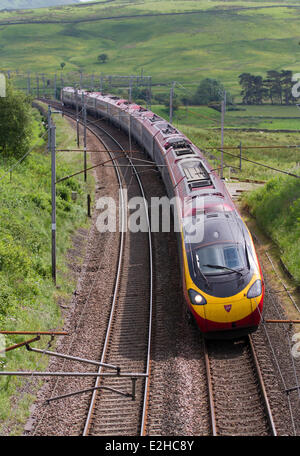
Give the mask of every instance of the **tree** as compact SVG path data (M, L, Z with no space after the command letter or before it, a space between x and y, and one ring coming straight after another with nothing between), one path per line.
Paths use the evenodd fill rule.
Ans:
M60 64L62 71L66 65L66 63L65 62L61 62L61 64Z
M265 82L261 76L252 75L249 73L243 73L239 76L240 84L242 87L241 95L243 96L243 104L262 104L263 100L268 94L268 89L265 84Z
M267 73L267 80L269 88L270 97L273 104L273 101L280 102L281 105L283 101L282 94L282 88L281 75L278 71L274 70L269 70Z
M285 104L289 104L294 102L294 98L292 94L292 88L294 83L292 80L293 75L292 71L288 70L282 70L281 73L281 82L282 92L284 99Z
M294 83L292 80L292 71L288 70L283 70L280 72L276 70L269 70L265 79L260 76L253 75L249 73L243 73L239 76L240 84L242 87L241 93L243 97L243 104L261 104L265 100L270 100L272 104L276 103L285 104L295 103L292 93L292 88Z
M0 155L5 156L11 156L17 159L21 157L29 150L30 138L32 130L31 122L30 101L26 95L13 89L11 84L7 79L6 92L6 97L0 98Z
M104 53L102 55L101 53L98 57L98 61L101 63L106 63L106 62L108 59L108 55Z
M195 95L193 104L206 105L213 102L219 102L223 100L224 96L225 89L223 85L218 81L214 79L207 78L202 80L197 89ZM232 103L232 98L229 92L226 91L226 99L228 103Z

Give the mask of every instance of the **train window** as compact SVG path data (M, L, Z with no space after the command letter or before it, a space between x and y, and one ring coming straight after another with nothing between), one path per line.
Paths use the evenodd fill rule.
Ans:
M213 244L215 245L204 246L194 251L200 270L206 275L217 275L230 273L230 269L236 270L238 271L246 268L246 262L245 249L243 244Z

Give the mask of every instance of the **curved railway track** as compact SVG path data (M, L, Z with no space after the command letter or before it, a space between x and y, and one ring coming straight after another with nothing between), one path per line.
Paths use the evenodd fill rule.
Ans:
M222 435L259 435L276 436L277 434L265 387L251 336L248 336L242 339L235 341L203 341L209 397L209 403L211 422L211 428L213 436ZM240 425L236 426L237 420Z
M120 234L119 255L111 309L97 377L93 386L85 421L82 435L143 435L145 431L150 365L152 318L153 284L153 270L151 228L149 219L145 194L142 183L132 159L125 151L123 146L105 129L94 123L92 127L87 126L88 130L103 144L115 169L119 187L120 201ZM147 222L147 232L130 233L126 228L126 199L139 194L144 199L144 211ZM113 374L109 376L105 365L118 367L118 374ZM116 157L116 152L111 152L110 148L121 150L123 157ZM74 119L73 112L64 110L64 114ZM62 109L57 103L50 103L54 107ZM130 396L134 390L134 399Z

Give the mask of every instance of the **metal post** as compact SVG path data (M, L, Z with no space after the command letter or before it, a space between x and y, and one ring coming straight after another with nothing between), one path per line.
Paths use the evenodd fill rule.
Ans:
M130 78L129 87L129 101L131 104L132 100L132 81L133 83L132 79L132 75Z
M46 94L45 81L45 76L46 75L42 74L43 89L43 94L44 98Z
M242 169L242 143L240 140L239 150L240 148L240 158L239 161L240 159L239 167L241 171Z
M56 179L56 129L55 125L52 125L51 112L51 108L49 105L48 110L48 123L49 141L49 145L51 153L51 192L52 214L51 218L52 224L52 278L56 286L56 183L55 185Z
M86 105L84 105L83 108L84 127L84 182L88 181L87 180L87 169L86 171L87 165L87 151L86 153L87 147L87 135L86 137L87 131L87 118Z
M223 179L223 168L224 164L223 159L223 155L224 137L224 119L226 107L226 93L224 90L224 97L221 103L221 108L222 106L221 113L221 175L221 179Z
M88 208L87 213L88 217L91 217L91 197L89 193L87 196L87 210Z
M130 158L132 155L132 148L131 133L131 116L129 113L129 146Z
M80 143L79 124L79 115L78 98L78 91L76 88L75 93L76 111L76 115L77 133L77 146L79 149Z
M152 80L151 75L148 80L148 104L147 108L151 110L152 100Z
M173 80L170 92L170 102L169 119L170 123L172 123L173 119L173 105L174 91L175 83Z
M54 78L54 99L56 99L57 84L57 76L55 73Z

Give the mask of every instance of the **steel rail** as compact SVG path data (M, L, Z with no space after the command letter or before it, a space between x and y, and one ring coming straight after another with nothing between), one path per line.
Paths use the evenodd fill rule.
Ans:
M151 348L152 326L153 302L153 265L152 244L151 229L148 211L144 189L140 178L135 166L132 161L133 157L129 157L121 144L108 132L102 127L98 125L93 125L93 127L103 131L122 151L129 162L134 172L136 178L143 198L145 211L148 227L149 259L150 274L149 315L148 341L146 365L146 371L144 375L145 381L142 415L140 431L140 435L145 435L146 429L145 431L147 412L147 406L149 394L150 359ZM110 332L111 331L113 312L117 296L117 287L115 287L115 291L113 301L108 327L101 359L100 363L104 363ZM88 436L89 431L97 394L97 389L95 389L92 396L87 418L82 436ZM87 126L86 127L89 131L96 136L99 141L102 142L108 153L111 157L112 162L115 163L115 160L105 143L91 127ZM117 276L117 284L119 284L121 266L121 262L119 260ZM124 204L122 200L122 234L123 234L124 210ZM100 378L100 374L95 383L95 388L99 388ZM74 116L64 110L64 114L73 118ZM97 374L101 373L102 369L101 365ZM118 172L118 181L120 176ZM123 192L122 194L122 199L123 201Z
M146 365L146 372L143 405L142 414L140 435L144 436L146 432L146 426L147 408L149 393L150 360L151 348L152 326L153 302L153 264L152 245L151 228L145 194L143 186L140 178L135 166L132 161L132 157L128 156L123 147L114 137L101 126L97 125L96 127L102 131L112 139L118 146L123 151L133 170L139 186L143 199L148 228L149 259L150 277L150 283L149 290L150 294L149 299L149 318L148 339L148 343Z
M123 258L124 245L125 235L126 234L124 229L125 223L125 218L124 203L125 199L124 194L124 190L122 186L122 180L120 172L118 165L115 160L114 155L110 152L108 147L103 139L98 136L89 126L85 127L103 144L113 163L116 173L119 185L120 192L121 216L121 233L119 249L119 253L116 277L113 297L111 310L105 338L104 345L100 362L103 365L106 354L110 335L111 334L113 317L115 309L120 281ZM91 400L82 436L87 436L90 428L93 412L95 405L97 393L97 389L94 389ZM99 388L100 382L100 376L97 376L94 388ZM98 370L98 374L101 374L103 369L101 365Z
M277 433L271 409L267 394L258 360L255 349L252 339L250 335L249 335L244 339L250 348L251 354L255 367L264 406L266 416L270 429L272 436L277 436ZM212 381L212 377L211 373L210 364L207 346L204 338L203 343L204 354L206 369L207 382L208 388L209 404L211 423L212 432L213 436L218 436L216 420L215 408Z
M253 358L261 390L265 408L265 411L272 435L273 436L277 436L277 433L272 413L268 398L261 371L256 353L252 338L249 334L248 339L249 345L251 349L252 358Z
M90 127L86 125L86 129L90 131L103 145L111 160L114 166L119 186L120 193L121 215L121 234L119 248L118 260L116 276L111 310L107 328L106 331L106 335L102 352L99 369L98 369L92 395L82 436L87 436L89 432L97 395L97 391L100 385L100 377L104 376L102 364L104 364L104 360L106 355L110 336L112 328L113 317L116 305L117 298L121 274L124 247L125 233L124 227L125 225L125 215L124 200L125 202L124 191L122 185L122 180L120 170L116 160L116 158L103 139ZM74 119L75 117L71 111L62 110L63 114ZM84 122L79 120L79 123L84 124Z
M210 365L207 347L207 345L204 338L203 339L203 345L205 361L207 380L208 389L209 403L210 412L211 424L213 436L217 436L217 432L216 419L214 402L213 393L212 381Z

